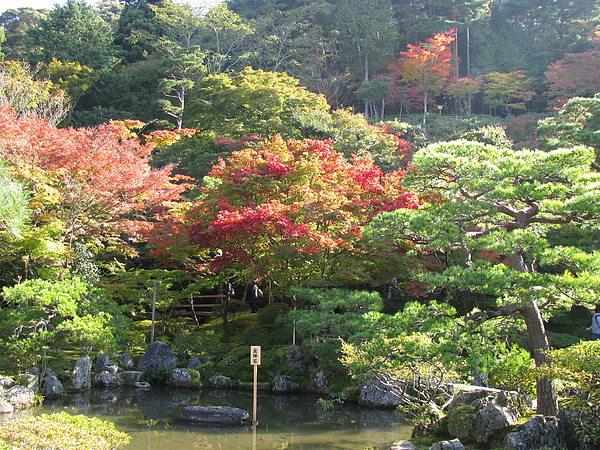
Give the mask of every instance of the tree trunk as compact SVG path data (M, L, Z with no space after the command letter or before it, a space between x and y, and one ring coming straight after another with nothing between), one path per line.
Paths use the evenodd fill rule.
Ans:
M525 320L526 326L533 352L534 359L537 367L542 367L549 364L549 360L543 352L547 351L550 347L547 335L541 314L536 301L532 296L520 310ZM536 384L537 404L537 413L547 416L555 416L558 412L558 404L555 383L553 380L543 378L538 380ZM528 268L522 254L511 254L508 259L511 268L521 272L528 272Z
M428 100L428 92L426 91L424 91L424 105L423 124L424 128L426 125L427 112L428 112L427 108ZM425 130L424 131L425 133Z
M522 308L521 312L525 320L530 340L532 345L534 358L537 367L542 367L549 364L549 360L543 352L550 348L546 332L541 315L536 301L532 299L528 305ZM542 378L537 381L536 387L537 395L537 413L546 416L555 416L558 412L558 407L555 381L548 379Z

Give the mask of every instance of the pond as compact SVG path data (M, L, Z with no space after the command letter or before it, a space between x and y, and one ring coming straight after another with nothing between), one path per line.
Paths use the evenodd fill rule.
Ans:
M390 449L393 442L410 439L412 427L393 411L367 408L354 404L325 403L316 396L301 394L280 395L259 393L257 413L258 425L254 431L250 425L226 426L190 425L178 420L182 408L189 405L210 406L230 406L243 409L252 414L252 392L233 390L220 390L202 391L162 388L156 387L146 391L130 388L95 390L45 402L43 407L35 410L35 414L65 411L72 414L82 414L113 422L118 429L132 435L132 441L125 448L129 450L156 449L172 450L199 449L243 450L289 449L336 450Z

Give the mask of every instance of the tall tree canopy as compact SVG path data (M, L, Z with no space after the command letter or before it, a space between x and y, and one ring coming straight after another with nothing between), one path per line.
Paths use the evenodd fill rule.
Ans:
M106 68L111 66L116 62L113 56L114 52L112 45L113 37L111 28L92 7L82 1L68 0L64 6L56 5L47 18L40 19L38 27L28 29L28 57L31 62L42 62L49 63L54 59L66 62L77 62L97 70Z
M224 74L210 75L198 82L191 96L189 111L189 124L202 129L209 128L221 135L236 137L252 134L257 134L263 137L279 133L287 137L298 137L298 131L295 126L295 116L306 111L327 111L329 106L323 96L310 92L304 87L298 85L300 81L284 73L268 72L247 67L238 74L231 76Z

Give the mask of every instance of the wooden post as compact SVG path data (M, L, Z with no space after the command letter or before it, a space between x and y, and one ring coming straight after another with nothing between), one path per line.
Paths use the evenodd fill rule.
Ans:
M258 422L257 421L257 408L258 376L258 367L261 363L261 346L251 346L251 364L254 370L253 391L253 413L252 426L255 431Z

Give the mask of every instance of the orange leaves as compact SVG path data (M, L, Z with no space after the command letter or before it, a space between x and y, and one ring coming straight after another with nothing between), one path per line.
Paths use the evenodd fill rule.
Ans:
M135 121L119 122L94 128L72 128L58 129L35 117L17 118L9 108L3 107L0 111L0 158L8 163L16 175L29 183L33 192L37 215L55 218L67 225L65 239L71 240L82 236L114 234L133 232L132 220L135 214L135 222L144 221L143 215L159 213L161 208L177 198L188 186L172 182L170 166L160 170L152 169L149 164L153 143L141 144L131 130L144 125Z
M254 270L271 271L283 262L277 258L287 258L289 265L293 259L297 265L301 259L305 264L317 255L323 257L330 251L352 250L360 234L360 228L368 223L378 212L403 207L416 207L415 199L401 188L402 173L383 174L370 157L356 157L349 163L341 153L333 151L331 142L311 140L284 140L278 135L257 148L248 148L234 152L227 160L220 161L209 174L220 182L205 191L205 200L197 204L190 236L199 249L217 251L219 256L213 259L213 268L222 270L240 264L253 266Z
M401 57L389 65L390 75L405 84L416 88L427 98L429 92L437 92L441 90L446 80L450 74L452 54L450 48L450 43L456 39L455 29L446 32L435 34L433 38L429 38L426 42L417 46L408 44L408 50L400 52Z

